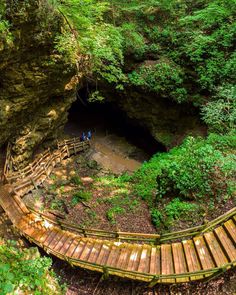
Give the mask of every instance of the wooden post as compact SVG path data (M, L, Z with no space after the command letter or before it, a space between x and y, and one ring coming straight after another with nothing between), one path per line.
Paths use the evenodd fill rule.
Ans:
M31 176L30 179L35 189L37 189L37 186L33 178Z
M102 279L105 280L109 278L109 271L107 267L105 266L103 266L103 274Z
M77 154L77 150L75 145L76 143L75 137L74 139L74 148L75 156Z
M161 236L160 236L155 239L155 243L153 244L157 245L160 245L161 244L160 240Z
M69 149L67 144L66 143L67 156L70 157L70 154Z
M87 230L83 228L82 230L84 237L87 237L86 231Z
M149 284L148 287L152 288L153 287L157 284L160 279L160 277L158 276L154 276L152 280Z

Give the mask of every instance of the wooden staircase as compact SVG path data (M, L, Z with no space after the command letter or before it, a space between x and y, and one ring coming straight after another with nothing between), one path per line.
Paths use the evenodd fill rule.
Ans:
M109 275L114 275L135 280L148 282L150 286L160 283L170 284L209 279L218 275L236 265L236 207L225 214L210 222L208 224L181 231L162 235L154 234L115 232L92 229L85 229L73 224L67 223L54 216L41 213L27 207L20 198L27 192L38 186L50 173L55 165L64 158L83 150L89 146L89 142L81 143L77 140L71 140L58 145L58 149L52 153L47 151L30 166L19 172L9 173L5 176L9 184L0 187L0 204L14 225L23 236L49 253L76 266L103 273L105 277Z

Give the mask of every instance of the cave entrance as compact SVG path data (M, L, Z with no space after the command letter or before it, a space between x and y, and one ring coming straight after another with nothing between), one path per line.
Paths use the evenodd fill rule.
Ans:
M140 126L137 121L129 119L125 113L112 103L106 102L89 103L87 89L83 87L77 94L77 100L72 105L69 111L68 121L65 127L65 133L76 137L80 136L82 132L92 131L93 135L100 138L104 137L115 136L125 139L127 143L135 147L132 151L128 156L137 160L142 161L148 160L152 155L158 152L165 152L166 150L165 146L155 140L146 129Z

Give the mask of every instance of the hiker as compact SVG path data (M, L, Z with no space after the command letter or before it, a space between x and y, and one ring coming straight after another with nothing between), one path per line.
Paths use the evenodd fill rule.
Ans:
M82 142L86 140L86 137L84 132L83 132L80 138L81 143Z
M92 135L91 131L88 131L87 138L87 140L91 140Z

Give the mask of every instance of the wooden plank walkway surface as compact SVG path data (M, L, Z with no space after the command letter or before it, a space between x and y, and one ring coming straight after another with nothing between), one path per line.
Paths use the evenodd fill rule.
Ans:
M171 234L169 238L165 235L162 243L162 236L133 233L115 233L89 229L85 230L27 208L20 197L41 183L50 173L54 166L64 158L69 156L88 147L88 143L82 145L75 140L58 146L58 150L39 159L39 163L35 163L30 175L25 168L24 178L20 172L9 175L9 184L0 186L0 205L5 211L9 218L22 235L35 244L42 248L47 252L76 266L103 273L107 276L108 274L130 279L148 282L152 286L158 283L170 284L175 283L180 283L211 278L236 265L236 212L234 208L210 224L209 228L196 227L191 230ZM191 238L176 242L175 239L182 235L191 236ZM133 243L135 239L142 241L142 243Z

